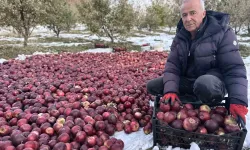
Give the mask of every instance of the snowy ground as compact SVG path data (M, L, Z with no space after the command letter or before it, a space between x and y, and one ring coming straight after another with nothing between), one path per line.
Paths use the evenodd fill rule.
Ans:
M141 128L140 131L128 135L123 132L119 132L115 133L115 137L123 140L125 144L125 150L145 150L153 146L153 134L145 135ZM161 49L168 50L170 46L173 39L174 35L169 35L165 33L158 33L154 36L136 37L131 37L127 38L127 41L131 41L136 45L141 45L147 43L152 47L156 49ZM90 40L91 39L101 39L97 36L89 35L87 31L85 31L85 27L80 25L75 28L75 30L83 30L82 34L70 34L64 33L60 35L60 37L67 38L81 38ZM45 28L41 27L37 27L34 31L31 39L43 38L48 37L54 37L55 35L50 31ZM11 37L6 36L12 31L9 29L0 29L0 41L23 41L23 38ZM66 43L56 42L54 43L33 43L30 45L34 44L46 47L49 46L70 46L74 45L87 44L85 43ZM248 80L250 77L250 56L244 59L245 64L246 64ZM243 42L250 40L250 37L242 37L238 36L239 41L243 41L239 43L250 47L250 44L247 42ZM83 52L110 52L113 50L109 48L107 49L90 49ZM245 141L244 146L250 148L250 133L248 133ZM250 111L247 115L247 122L246 126L249 132L250 130ZM198 150L196 143L190 143L192 147L189 149L194 150ZM24 55L20 55L15 59L19 59L23 60L27 57ZM180 150L180 148L172 148L170 145L166 150ZM107 41L110 40L105 37L101 37L102 40ZM0 63L7 61L4 59L0 59ZM248 92L249 98L248 96L250 102L250 89ZM20 46L20 44L13 44L13 46ZM43 53L36 52L34 55L41 54ZM159 149L155 147L154 150Z

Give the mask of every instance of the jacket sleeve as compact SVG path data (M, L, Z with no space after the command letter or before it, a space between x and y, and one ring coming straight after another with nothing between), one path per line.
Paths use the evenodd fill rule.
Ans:
M225 33L218 47L217 55L217 59L218 65L222 73L228 94L229 99L231 104L242 104L246 106L248 106L248 101L247 96L248 92L247 91L248 87L248 83L246 75L246 69L242 58L239 51L239 46L237 41L236 36L231 28L229 28Z
M163 95L164 94L172 92L175 93L179 93L179 87L180 73L181 67L178 52L178 48L179 46L176 41L176 37L173 41L171 46L171 50L166 63L163 77L164 91Z

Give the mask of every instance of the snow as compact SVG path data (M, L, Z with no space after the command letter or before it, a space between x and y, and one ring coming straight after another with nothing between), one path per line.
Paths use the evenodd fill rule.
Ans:
M247 135L245 139L244 146L250 148L250 132L249 134L250 128L250 111L248 111L248 113L246 117L246 127L248 131ZM246 65L247 73L247 77L249 81L250 75L250 56L248 56L248 57L244 59L245 65ZM250 105L250 90L248 90L248 102ZM248 80L248 87L250 87L250 83Z
M153 135L151 132L149 135L145 135L142 128L140 128L140 130L136 132L130 134L126 134L124 131L118 132L117 132L112 136L118 139L122 139L125 145L124 150L134 150L139 149L144 150L149 148L153 146Z
M100 52L103 53L104 52L109 53L113 51L113 49L111 48L97 48L93 49L89 49L83 52L87 52L100 53Z
M23 38L10 37L0 36L0 41L23 41Z
M124 140L125 146L124 150L145 150L153 146L153 134L145 135L142 128L137 132L129 134L124 133L124 131L114 133L114 137ZM126 40L131 42L136 45L141 45L147 43L151 44L147 49L151 48L155 50L156 49L169 50L172 41L175 35L170 35L166 33L155 33L151 36L148 35L136 34L144 37L130 37L126 39ZM106 37L99 37L96 35L91 35L87 34L87 31L83 31L84 34L70 34L64 33L60 34L60 38L80 38L88 40L97 40L110 41L110 39ZM35 40L39 38L55 37L55 34L46 28L41 26L39 26L34 29L32 36L33 35L30 39ZM23 38L19 38L15 37L5 36L6 34L10 34L12 30L9 28L0 28L0 41L23 41ZM54 42L49 43L29 43L30 45L45 46L43 47L52 46L73 46L82 45L88 43L72 43ZM96 53L101 52L108 52L106 53L112 52L112 48L99 48L95 49L90 49L81 53L92 52ZM247 73L248 80L250 77L250 56L243 59L246 65ZM242 37L238 36L239 43L250 47L249 43L244 41L250 40L250 37ZM248 131L244 144L244 146L250 148L250 134ZM201 150L196 143L192 142L190 145L190 150ZM246 116L247 120L246 127L250 132L250 111ZM14 59L23 60L27 57L30 57L31 55L26 55L21 54L21 55ZM86 27L78 24L74 30L80 30L82 31L86 29ZM184 150L180 148L173 148L172 146L168 146L165 150ZM50 54L53 52L44 53L36 52L32 54L33 55L39 55ZM0 64L8 60L0 58ZM250 90L248 90L248 97L250 103ZM23 44L12 44L12 46L19 46ZM157 150L159 149L156 145L152 150ZM162 31L169 31L169 29L167 28ZM247 86L250 87L250 85Z
M240 42L238 43L249 47L250 47L250 43L248 42Z
M141 45L147 43L149 43L153 48L154 49L161 47L165 50L169 50L173 39L174 37L174 35L170 35L165 33L160 33L159 35L155 36L138 37L131 37L127 38L127 41L133 42L134 45Z
M238 41L245 41L250 40L250 37L247 37L237 36Z
M1 58L0 59L0 63L2 63L8 60Z

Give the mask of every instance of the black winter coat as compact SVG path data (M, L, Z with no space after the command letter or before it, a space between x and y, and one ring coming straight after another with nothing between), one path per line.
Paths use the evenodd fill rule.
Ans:
M163 79L164 87L164 93L174 92L175 93L179 93L179 81L181 76L185 76L187 71L187 65L188 57L191 53L193 57L194 77L197 78L202 75L208 74L212 74L218 77L224 81L227 90L230 103L248 105L247 92L248 87L248 83L246 75L246 69L243 61L240 55L239 50L239 46L236 37L232 28L228 26L229 19L229 15L224 13L217 12L211 11L207 11L204 20L201 30L197 32L196 38L192 42L192 47L190 44L190 36L189 32L185 29L181 20L178 24L177 28L177 32L175 37L171 46L171 51L168 57L167 62L165 68Z

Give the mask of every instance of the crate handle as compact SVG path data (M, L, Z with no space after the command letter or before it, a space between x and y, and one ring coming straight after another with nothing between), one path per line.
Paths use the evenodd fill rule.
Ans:
M238 124L240 124L242 129L246 129L245 124L245 123L242 118L242 116L241 118L238 114L237 116L237 120Z

